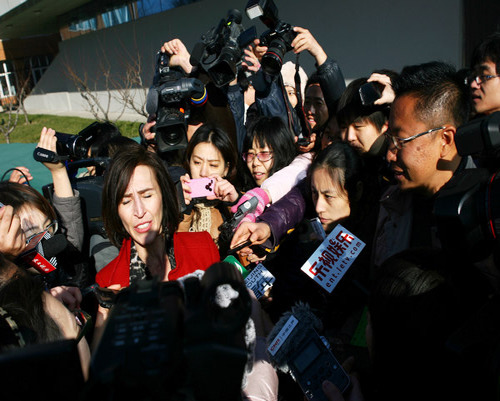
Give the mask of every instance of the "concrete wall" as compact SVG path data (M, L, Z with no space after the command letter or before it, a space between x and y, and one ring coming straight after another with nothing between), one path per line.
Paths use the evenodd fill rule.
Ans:
M398 71L406 65L421 63L433 60L449 62L459 68L463 65L462 54L463 50L462 4L461 0L422 0L418 1L402 0L352 0L348 2L337 0L275 0L283 21L310 29L327 53L338 61L347 80L369 75L373 69L386 68ZM66 108L76 112L80 106L76 103L74 83L65 75L69 64L82 77L87 76L98 91L105 88L102 65L110 66L114 79L119 80L126 65L139 60L145 87L150 85L153 71L154 55L164 41L180 36L190 51L201 35L226 15L228 9L237 8L243 12L247 0L204 0L199 2L108 29L65 41L60 44L60 52L33 92L26 105L29 111L58 113L56 109L69 99L71 103ZM300 61L308 74L314 70L314 61L309 54L301 54ZM266 30L260 20L251 21L244 15L243 24L246 28L255 24L259 34ZM67 97L65 101L42 100L51 93L55 96ZM287 54L287 59L296 60L292 54Z

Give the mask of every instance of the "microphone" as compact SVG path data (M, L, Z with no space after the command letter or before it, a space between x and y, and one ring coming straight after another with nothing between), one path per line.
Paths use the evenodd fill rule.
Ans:
M62 234L58 234L53 237L46 233L39 238L36 238L27 245L27 248L18 258L27 265L34 268L42 274L46 274L50 273L56 269L57 263L56 255L63 251L67 247L68 243L66 237Z
M57 234L50 238L42 240L39 244L39 246L41 249L41 253L48 259L52 258L56 256L60 253L65 250L69 243L65 235L61 234Z
M195 67L199 64L203 56L205 49L205 45L201 42L197 42L194 47L191 53L190 60L190 64Z
M154 88L150 88L147 95L146 104L146 110L148 114L149 115L156 114L158 109L159 95L158 91Z
M324 380L329 380L338 387L342 393L350 386L350 378L330 350L330 345L318 335L323 328L322 322L310 310L309 305L299 302L289 311L282 315L267 338L268 346L267 352L272 366L286 374L290 374L299 385L306 396L310 400L327 400L322 390L322 384Z
M253 197L246 201L241 204L237 209L236 213L233 215L231 224L233 231L237 227L243 218L249 213L253 213L258 205L259 201L257 197L253 195Z

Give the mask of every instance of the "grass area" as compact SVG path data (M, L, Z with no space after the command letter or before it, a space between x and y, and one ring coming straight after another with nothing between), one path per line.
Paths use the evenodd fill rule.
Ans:
M25 124L24 116L20 114L18 124L10 136L11 143L37 143L39 139L41 131L43 127L49 127L59 132L70 134L76 134L96 120L84 118L67 116L43 115L29 115L30 124ZM138 132L139 122L120 121L115 123L119 129L122 135L133 138L138 137ZM6 115L0 112L0 126L3 120L7 120ZM4 136L0 134L0 143L6 143Z

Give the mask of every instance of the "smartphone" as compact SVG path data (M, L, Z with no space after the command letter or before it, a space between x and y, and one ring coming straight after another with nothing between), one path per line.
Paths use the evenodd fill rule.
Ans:
M297 145L300 146L307 146L311 143L308 138L299 138L297 142Z
M208 177L202 177L204 178L192 179L188 183L191 189L191 197L194 198L205 197L214 195L215 179Z
M359 87L359 92L361 100L363 106L368 106L373 105L373 103L381 97L381 93L382 89L380 84L372 82L368 82Z

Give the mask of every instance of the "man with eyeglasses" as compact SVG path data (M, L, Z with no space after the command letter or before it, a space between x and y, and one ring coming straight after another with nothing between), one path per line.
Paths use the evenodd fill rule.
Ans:
M458 155L454 139L457 127L466 122L469 115L470 98L452 66L438 61L420 65L405 67L393 85L396 97L391 107L388 130L386 134L388 145L386 156L397 184L390 187L382 197L375 239L373 258L374 265L378 266L389 257L403 250L413 247L440 246L433 225L432 210L436 194L452 177L458 171L467 167L473 167L472 161L467 158L463 159Z
M467 79L467 83L470 87L474 110L478 115L487 115L500 110L500 33L498 32L489 36L476 47L472 55L471 62L472 71Z

